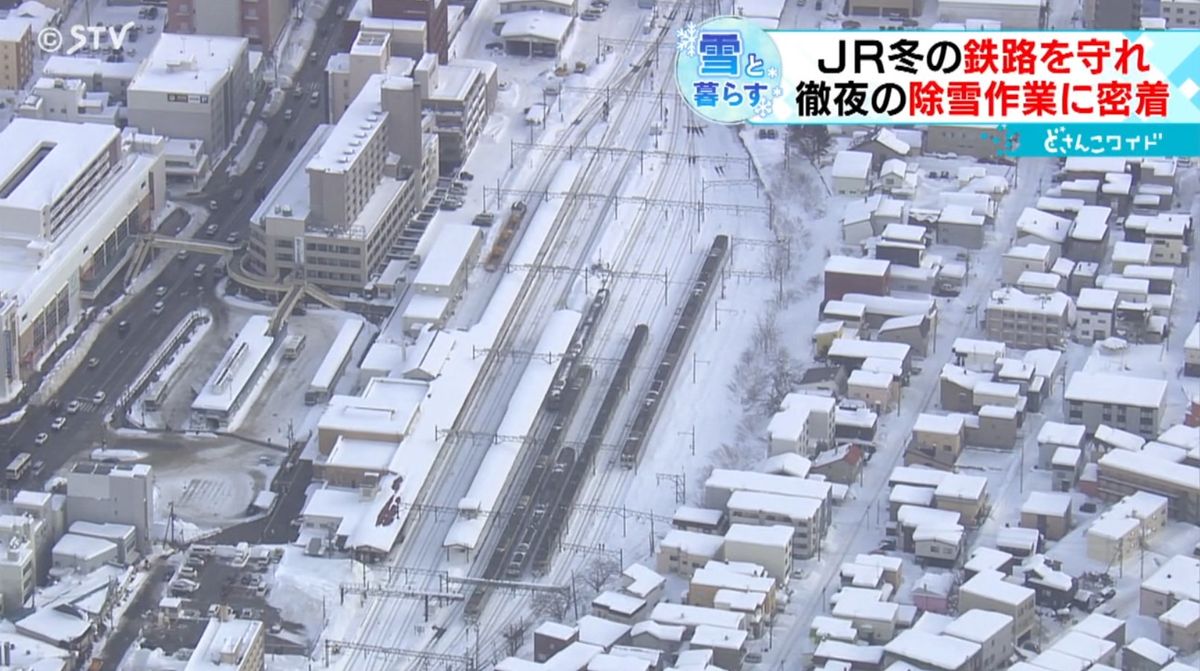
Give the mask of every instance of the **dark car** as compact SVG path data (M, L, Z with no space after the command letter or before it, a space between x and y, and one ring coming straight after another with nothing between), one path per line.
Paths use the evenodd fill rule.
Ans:
M244 198L244 189L239 188L234 191L233 197L234 202L241 202Z

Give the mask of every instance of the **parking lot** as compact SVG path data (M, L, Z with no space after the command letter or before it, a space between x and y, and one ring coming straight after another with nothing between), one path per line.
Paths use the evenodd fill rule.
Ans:
M143 630L143 647L161 649L169 655L195 647L211 616L216 615L220 606L228 607L236 618L262 620L268 629L267 651L278 654L295 654L301 648L293 641L302 639L299 626L290 626L281 620L278 610L269 606L265 600L271 588L273 569L282 553L265 548L197 545L172 560L172 568L165 573L166 586L160 611L163 616Z

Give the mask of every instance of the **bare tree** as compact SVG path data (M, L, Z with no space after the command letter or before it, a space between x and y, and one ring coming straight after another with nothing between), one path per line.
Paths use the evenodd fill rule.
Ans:
M622 568L618 560L608 555L601 555L593 558L584 571L582 577L585 584L595 592L600 592L612 576L620 572Z
M531 598L531 607L534 613L544 618L559 622L565 620L571 606L570 597L562 592L538 592Z
M827 126L821 125L794 125L789 128L788 144L791 150L815 165L827 154L832 147L833 142Z

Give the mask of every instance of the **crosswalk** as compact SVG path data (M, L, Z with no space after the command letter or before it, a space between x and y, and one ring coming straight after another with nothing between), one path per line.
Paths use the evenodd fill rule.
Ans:
M75 414L88 413L98 410L101 406L89 400L88 401L80 400L78 403L78 408Z

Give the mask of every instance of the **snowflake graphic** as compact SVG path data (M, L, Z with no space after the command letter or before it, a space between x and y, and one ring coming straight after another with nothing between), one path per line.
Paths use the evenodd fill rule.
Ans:
M773 66L767 69L767 77L770 79L777 79L779 76L779 70Z
M699 31L694 23L690 23L676 31L676 43L677 51L689 57L693 58L697 55L700 36Z
M776 86L772 91L772 96L775 98L779 98L783 97L784 93L782 87Z
M755 109L755 113L758 118L762 119L766 119L772 116L774 112L774 101L770 100L763 100Z

